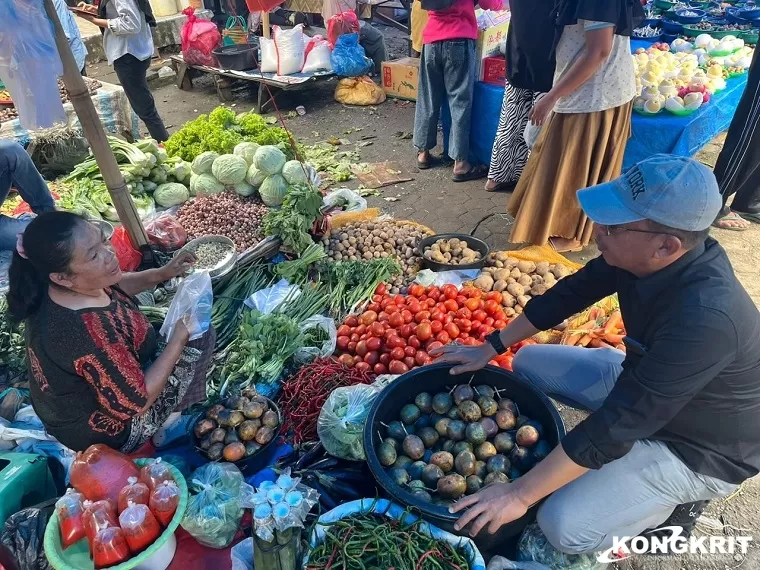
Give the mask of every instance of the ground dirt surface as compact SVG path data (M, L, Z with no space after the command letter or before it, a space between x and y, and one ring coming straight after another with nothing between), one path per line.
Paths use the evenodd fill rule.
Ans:
M301 105L305 107L306 115L286 120L286 125L300 142L310 144L333 137L350 141L345 150L358 148L363 162L396 161L412 181L381 189L378 196L368 196L368 204L401 219L411 219L442 232L473 232L496 250L515 248L508 241L510 220L505 213L508 194L484 192L483 181L456 184L451 181L451 168L441 167L422 172L416 168L416 159L411 140L415 107L414 103L390 99L377 107L347 107L335 102L332 95L337 81L333 80L312 91L286 93L276 100L283 115ZM760 479L749 480L733 497L711 503L705 515L725 525L723 529L700 528L696 536L748 535L760 538ZM618 570L760 570L760 545L753 543L747 555L658 556L634 557L609 567ZM196 79L193 91L181 91L174 85L159 87L154 92L158 109L170 132L179 129L183 123L211 110L220 104L210 78ZM754 225L745 233L713 229L713 234L727 250L737 275L756 303L760 306L760 281L757 276L760 263L760 225ZM396 31L385 28L388 38L390 57L406 57L406 44ZM88 76L118 84L111 69L104 63L88 66ZM723 139L719 137L699 153L698 159L713 166ZM243 91L229 105L240 113L253 106L253 91ZM583 413L566 406L558 405L569 430L583 417ZM581 264L596 256L597 250L592 246L582 252L567 256ZM343 185L356 189L359 181L353 180Z

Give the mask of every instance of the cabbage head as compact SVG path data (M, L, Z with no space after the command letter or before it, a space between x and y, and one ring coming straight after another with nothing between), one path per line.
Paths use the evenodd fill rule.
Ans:
M269 176L264 180L259 189L259 194L264 204L270 207L277 207L281 206L288 189L287 183L281 174L275 174L270 176Z
M196 180L196 194L215 194L223 192L226 187L218 181L212 174L200 174Z
M247 172L246 178L246 182L256 188L260 187L266 177L266 175L258 170L255 165L251 165Z
M282 174L289 185L302 184L307 184L308 182L307 176L305 170L306 166L296 160L292 160L285 163L282 170Z
M164 207L170 207L182 204L189 199L189 191L183 184L177 183L166 183L158 186L153 195L153 198L158 205Z
M210 173L213 163L219 155L216 152L208 151L200 154L194 159L191 165L191 169L193 173L198 174Z
M192 172L190 179L189 186L189 193L191 197L192 197L196 196L198 192L197 189L197 181L200 175L193 173Z
M255 154L253 164L258 170L269 176L280 173L286 161L286 156L280 149L274 146L268 145L259 148Z
M254 156L256 152L260 146L256 143L250 142L241 142L235 146L233 150L233 154L240 156L245 159L247 164L250 166L253 162Z
M242 157L231 154L226 154L218 157L213 163L211 173L219 182L225 185L233 185L243 181L245 178L248 167L248 165Z
M241 196L246 197L253 195L256 191L256 188L246 182L242 182L232 186L233 191Z

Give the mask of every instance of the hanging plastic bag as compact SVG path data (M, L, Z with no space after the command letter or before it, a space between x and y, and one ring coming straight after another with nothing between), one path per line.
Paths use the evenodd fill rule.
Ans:
M129 477L139 477L139 470L129 458L103 444L96 444L77 454L70 471L70 478L72 486L89 500L94 501L105 499L110 499L115 507L119 493L128 482Z
M130 556L130 550L125 537L125 532L117 526L107 526L99 529L92 542L92 554L94 565L96 569L104 568L118 564L127 560Z
M367 76L355 78L344 78L339 81L335 91L335 100L346 105L355 105L364 106L380 104L386 100L386 95L384 91Z
M305 73L311 73L322 70L332 71L331 52L329 42L320 36L315 36L308 44L306 50L306 57L302 72Z
M83 504L84 496L72 489L67 489L66 493L55 503L55 508L59 521L59 526L62 546L65 549L86 536L83 521Z
M277 50L273 39L261 37L260 40L261 58L260 65L260 71L263 73L277 73L277 67L278 63Z
M54 509L52 501L38 506L23 509L10 516L5 523L0 539L0 543L4 546L18 570L53 570L46 557L43 546L44 540L44 535L48 520ZM2 565L2 556L0 556L0 565Z
M150 495L149 506L151 510L162 527L166 528L170 523L175 513L179 503L180 495L179 489L174 481L165 481L158 485Z
M140 553L152 545L161 533L161 526L146 504L134 504L129 502L127 507L119 516L119 524L124 533L125 538L130 551L134 554Z
M142 467L140 474L140 481L146 484L151 492L159 485L165 481L174 481L174 478L168 465L160 457Z
M129 239L123 226L118 226L115 230L110 240L119 261L120 269L125 272L130 272L134 271L139 267L142 260L142 256L138 250L134 249Z
M359 21L354 11L353 10L343 11L329 18L327 23L328 33L328 42L332 50L337 44L338 38L346 34L359 33L360 29Z
M221 35L215 23L208 20L201 19L195 16L195 9L189 5L182 13L188 18L181 28L181 45L184 62L193 65L204 65L212 67L219 67L218 59L211 53L222 43Z
M325 358L329 357L335 350L337 339L337 331L334 320L331 318L319 315L315 315L307 319L301 324L300 328L305 337L305 344L294 353L294 358L297 363L306 363L320 357ZM328 337L317 344L311 341L312 338L323 337L325 335Z
M345 77L358 77L368 74L373 65L373 61L366 57L364 49L359 43L359 34L357 33L345 34L338 38L332 53L331 58L332 69L338 76Z
M371 385L356 385L335 389L326 400L318 417L317 430L319 438L325 449L329 454L339 458L355 461L362 461L366 459L363 443L363 430L365 421L373 402L380 390Z
M211 280L208 272L204 271L195 272L184 278L178 287L160 331L165 339L169 339L178 321L182 320L190 334L189 340L194 340L201 337L210 328L211 310L213 299Z
M165 212L163 212L149 219L145 224L145 228L150 243L161 247L170 251L178 249L185 245L187 241L187 233L175 216Z
M130 502L134 504L148 504L150 497L150 490L146 484L140 481L135 477L130 477L127 484L120 492L118 497L117 508L119 514L125 510Z
M274 26L274 39L277 57L277 75L288 75L298 73L302 70L304 63L304 52L305 48L303 30L303 25L299 24L293 28L288 30L284 30L278 26Z

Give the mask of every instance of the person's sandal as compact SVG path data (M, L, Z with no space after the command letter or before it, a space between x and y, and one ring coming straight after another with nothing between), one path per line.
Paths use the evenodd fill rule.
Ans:
M517 184L516 182L504 182L502 183L498 183L497 185L490 189L486 187L484 188L486 192L513 192Z
M730 213L714 221L712 225L713 227L729 231L746 231L751 225L750 221L745 219L739 214L731 210ZM723 225L722 222L738 222L742 224L739 226L731 226Z
M469 170L463 173L456 174L458 173L453 174L452 179L455 183L464 182L481 179L488 175L488 169L482 165L478 165L476 166L471 166Z

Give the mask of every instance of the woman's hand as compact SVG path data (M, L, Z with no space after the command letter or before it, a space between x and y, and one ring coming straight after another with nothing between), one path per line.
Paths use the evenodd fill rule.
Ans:
M174 329L169 339L169 343L176 343L185 346L189 340L190 334L188 329L183 320L179 319L175 324Z
M168 280L175 277L184 276L187 272L197 260L196 256L189 251L183 250L166 265L162 268L164 280Z
M456 375L468 372L473 372L483 368L497 355L495 350L490 344L486 343L476 346L465 346L457 343L453 343L439 348L434 349L429 353L432 357L436 358L435 363L445 363L462 364L451 369L450 374Z
M531 112L530 117L531 123L536 126L543 125L554 108L557 102L554 96L547 94L536 102Z
M77 4L77 8L86 12L92 15L97 15L98 13L98 8L95 6L84 2L80 2Z
M459 531L471 523L470 536L476 536L485 526L490 534L494 534L500 527L521 517L527 512L529 506L520 497L517 485L510 483L500 483L487 486L476 494L465 497L458 501L450 508L450 512L455 513L467 509L454 525L455 530Z

